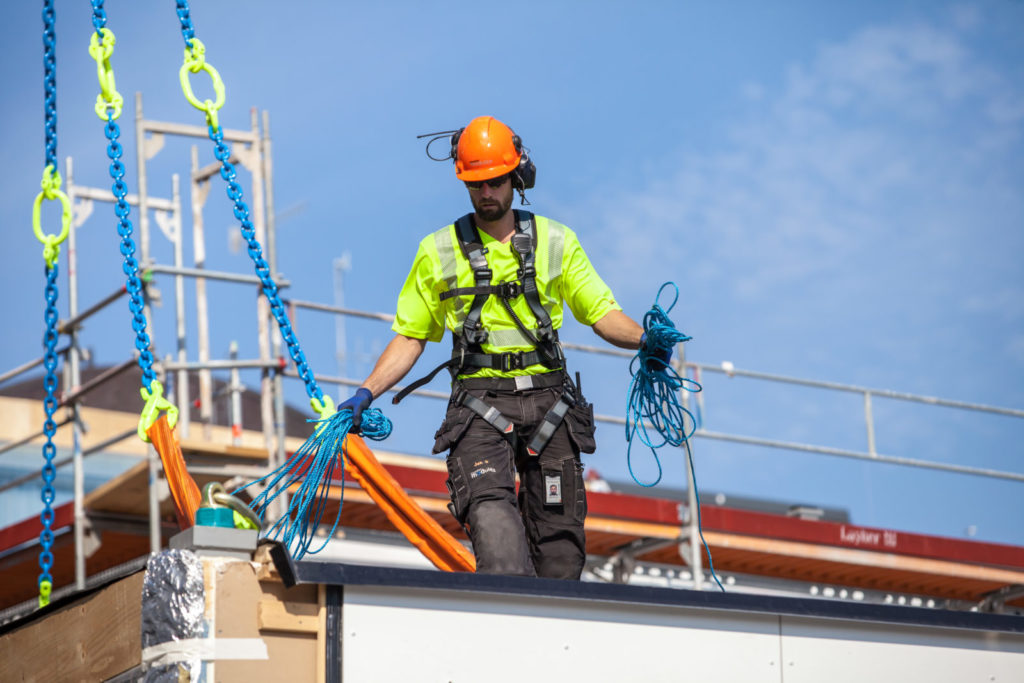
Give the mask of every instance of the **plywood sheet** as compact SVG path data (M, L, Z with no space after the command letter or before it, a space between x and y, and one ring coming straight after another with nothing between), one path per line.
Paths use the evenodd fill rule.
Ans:
M144 572L138 572L104 588L100 591L0 637L0 681L34 681L50 683L105 680L141 664L140 620L141 616L141 594Z

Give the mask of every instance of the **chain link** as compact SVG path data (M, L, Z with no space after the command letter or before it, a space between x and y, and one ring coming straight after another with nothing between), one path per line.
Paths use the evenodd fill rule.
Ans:
M142 383L145 388L150 389L155 377L153 367L154 358L150 348L150 339L146 329L147 325L142 294L142 284L132 236L133 228L130 218L130 207L126 199L127 187L123 179L125 171L121 158L123 154L123 146L119 143L120 131L111 110L104 132L108 140L107 154L111 161L109 168L110 175L113 180L112 191L116 199L115 213L119 220L117 230L121 238L120 250L124 260L122 269L126 277L126 287L129 297L129 307L132 313L132 327L136 334L135 346L139 353L138 362L142 370Z
M46 330L43 341L45 346L44 363L45 370L44 387L46 394L44 405L46 417L43 430L46 437L42 452L45 463L42 469L43 486L41 496L44 507L41 517L42 529L40 535L41 551L39 557L40 574L38 583L48 582L52 583L53 579L50 573L54 560L51 550L53 542L52 525L54 520L53 503L55 499L55 490L53 484L57 470L53 463L56 453L56 448L53 441L57 426L53 417L59 405L56 397L57 379L56 375L57 359L56 349L58 338L57 325L58 315L56 305L58 296L57 283L57 267L46 267L46 281L45 293L46 307L44 317L46 324Z
M102 38L102 29L105 27L107 19L106 13L103 7L104 0L91 0L91 4L93 9L92 22L98 37Z
M44 51L44 76L45 154L45 161L44 166L51 166L57 169L57 114L56 91L56 57L55 12L52 0L44 0L44 8L42 14L44 25L43 39Z
M248 244L248 252L254 264L256 274L260 279L272 313L278 324L281 335L287 346L290 356L295 363L300 377L305 382L307 395L322 401L323 395L305 358L288 317L283 303L278 294L278 289L271 276L269 265L263 257L261 246L255 236L255 228L249 217L249 209L244 201L242 188L236 181L235 167L230 161L231 149L223 140L223 130L209 125L209 136L215 144L215 156L221 163L220 175L227 183L227 194L234 204L234 215L240 221L242 235Z
M190 17L188 4L186 0L176 0L176 10L181 26L181 30L185 43L188 48L192 48L192 40L195 36L195 32Z

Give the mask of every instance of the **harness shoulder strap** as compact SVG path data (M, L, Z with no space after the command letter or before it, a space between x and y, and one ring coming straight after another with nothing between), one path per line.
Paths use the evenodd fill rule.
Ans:
M455 228L460 246L473 271L475 284L473 300L466 318L463 323L463 344L472 347L477 347L487 341L487 331L482 328L480 321L482 309L490 293L483 290L490 287L493 272L489 267L485 255L487 251L483 245L471 213L467 214L456 221Z
M536 278L535 258L536 254L537 234L534 215L530 212L515 209L516 227L516 234L513 238L513 246L519 257L521 266L518 274L522 289L523 295L537 322L539 341L550 343L556 341L550 317L540 301Z

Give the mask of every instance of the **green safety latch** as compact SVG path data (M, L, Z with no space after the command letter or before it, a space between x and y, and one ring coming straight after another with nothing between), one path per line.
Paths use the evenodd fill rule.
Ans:
M154 379L151 383L150 388L142 387L139 392L146 403L141 413L138 428L138 435L144 442L151 442L146 431L158 420L160 411L166 411L168 424L172 429L176 424L179 412L178 408L163 396L163 386L159 381Z
M332 398L328 395L324 394L321 400L313 396L310 400L311 408L319 415L318 425L315 430L315 433L318 433L324 429L328 421L337 411Z

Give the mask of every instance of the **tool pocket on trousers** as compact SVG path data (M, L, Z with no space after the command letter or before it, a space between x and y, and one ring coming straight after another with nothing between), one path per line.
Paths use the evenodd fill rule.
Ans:
M450 403L444 420L435 434L435 442L433 449L434 455L451 449L459 440L468 428L475 414L466 406L454 405Z
M596 449L595 432L595 423L592 404L582 402L569 408L566 415L570 436L581 453L594 453Z

